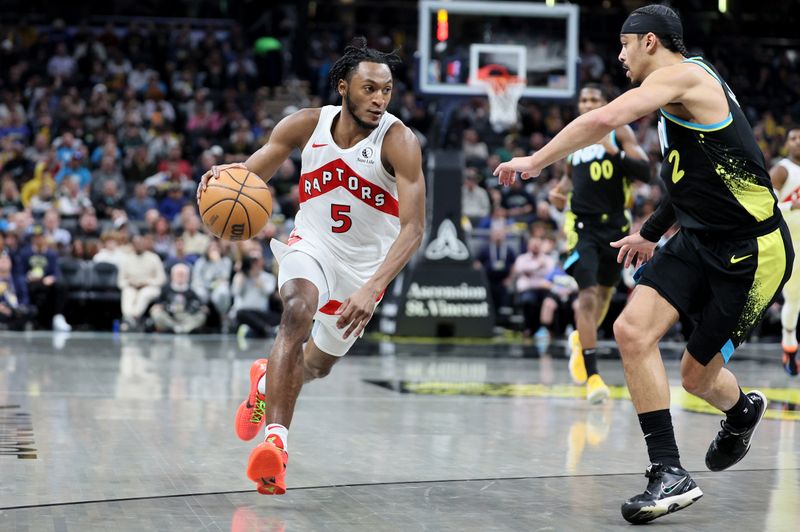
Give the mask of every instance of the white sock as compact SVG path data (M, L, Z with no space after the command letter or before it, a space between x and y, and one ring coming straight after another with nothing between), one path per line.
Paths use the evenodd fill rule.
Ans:
M782 342L783 346L791 348L792 347L796 347L797 345L796 330L788 330L784 328L782 331Z
M261 395L265 395L266 376L266 372L260 379L257 386L258 390L258 391Z
M798 316L800 313L800 297L794 294L795 290L788 291L784 290L784 304L781 309L782 341L785 346L792 347L797 345L796 332L798 321Z
M281 440L283 444L283 449L288 451L288 429L282 425L272 423L274 424L268 424L265 429L265 440L269 438L270 435L277 435Z

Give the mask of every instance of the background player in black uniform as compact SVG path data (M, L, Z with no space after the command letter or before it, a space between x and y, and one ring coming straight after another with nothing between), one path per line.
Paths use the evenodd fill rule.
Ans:
M680 364L683 388L725 412L727 416L706 454L706 466L715 472L725 469L741 460L750 448L752 436L766 409L766 398L757 390L744 395L732 373L724 365L757 322L790 275L794 255L788 230L779 211L762 155L748 123L728 86L721 80L715 69L699 58L685 58L680 18L668 7L656 4L635 9L622 26L620 59L635 87L604 107L578 117L543 148L530 157L516 158L498 166L495 173L505 185L513 181L519 171L523 179L539 175L541 169L583 146L596 142L615 128L661 108L659 130L664 161L661 172L669 194L639 232L614 243L626 264L644 262L652 258L657 239L676 221L683 227L643 270L640 282L614 327L629 388L647 444L651 465L647 468L648 490L624 502L621 513L629 522L642 523L683 508L703 495L681 464L669 412L669 384L658 347L659 340L683 313L698 321Z
M569 366L571 377L578 384L586 383L587 400L592 403L600 403L608 397L609 391L598 372L596 355L597 329L606 315L610 301L620 277L621 266L617 260L617 251L610 246L610 242L619 240L628 234L629 226L630 179L649 180L649 169L647 156L638 144L631 128L625 125L614 130L598 143L576 151L567 158L566 174L548 195L551 203L559 209L564 209L570 189L570 208L565 225L569 254L564 264L565 271L575 278L579 288L578 303L575 318L577 330L571 334L569 340L571 351ZM591 83L584 86L579 93L578 110L582 115L607 104L611 99L602 85Z

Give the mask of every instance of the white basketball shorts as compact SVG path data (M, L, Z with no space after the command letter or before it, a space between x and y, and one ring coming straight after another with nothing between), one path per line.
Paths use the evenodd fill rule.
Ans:
M320 293L311 334L315 345L322 351L330 355L340 357L348 352L358 337L352 335L346 339L342 338L347 328L340 329L335 325L339 317L335 313L341 303L360 287L359 281L334 266L336 261L324 251L305 241L296 242L289 246L273 238L269 245L279 263L278 286L279 291L285 283L293 279L305 279L315 285Z

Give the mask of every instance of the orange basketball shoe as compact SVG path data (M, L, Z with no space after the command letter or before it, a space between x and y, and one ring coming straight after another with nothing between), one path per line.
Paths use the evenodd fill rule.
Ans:
M248 460L247 476L256 483L258 493L269 495L281 495L286 493L286 483L285 478L288 459L288 453L283 448L283 443L279 435L271 434L268 438L253 449Z
M250 390L247 399L241 403L237 410L235 420L235 430L238 437L243 440L248 441L253 439L259 432L264 423L265 407L265 396L258 392L258 383L262 376L265 375L268 361L265 359L258 359L251 364L250 373Z

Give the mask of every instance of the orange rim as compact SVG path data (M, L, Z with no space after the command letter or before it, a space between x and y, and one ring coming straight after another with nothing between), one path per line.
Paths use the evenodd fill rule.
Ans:
M510 74L507 67L499 64L488 64L478 69L476 76L477 81L488 85L489 89L496 94L500 94L504 93L509 85L518 84L524 84L525 80L519 76L515 76Z

